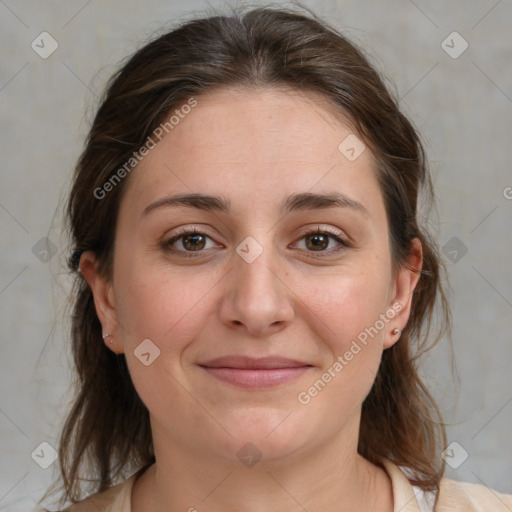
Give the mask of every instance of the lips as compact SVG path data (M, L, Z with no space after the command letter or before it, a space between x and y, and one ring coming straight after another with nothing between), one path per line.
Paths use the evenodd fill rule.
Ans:
M246 356L235 356L237 355L217 358L201 364L203 366L215 368L253 369L253 370L262 369L295 368L299 367L312 366L306 363L278 356L274 357L255 358Z
M278 356L272 357L256 358L238 355L215 358L199 365L211 376L221 380L241 387L252 388L260 388L278 385L298 377L313 366L300 361Z

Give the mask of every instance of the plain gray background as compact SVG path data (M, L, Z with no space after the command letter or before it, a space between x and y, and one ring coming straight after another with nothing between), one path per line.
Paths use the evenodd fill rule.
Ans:
M304 3L372 53L374 63L395 85L404 110L422 134L434 174L438 200L438 215L432 222L447 265L454 322L453 341L459 381L452 376L446 340L423 359L422 373L442 408L448 426L448 443L457 442L446 455L457 469L448 468L446 477L483 484L502 492L512 493L512 379L510 370L512 358L512 274L510 270L512 230L512 174L510 170L512 121L512 4L511 0L453 1L423 1L317 0ZM236 4L194 0L180 1L26 1L0 0L0 28L2 48L0 95L2 146L0 201L1 250L0 255L0 299L2 330L0 365L0 510L28 511L57 474L57 462L43 470L31 457L44 441L57 448L60 425L69 402L68 388L72 377L68 347L66 295L69 285L64 262L70 248L62 234L62 206L74 164L79 154L101 89L121 60L146 41L159 27ZM55 52L44 60L30 45L45 30L59 43Z

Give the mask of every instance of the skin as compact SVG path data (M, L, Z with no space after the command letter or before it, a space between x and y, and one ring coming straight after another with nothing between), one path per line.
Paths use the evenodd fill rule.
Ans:
M135 387L149 410L157 462L135 482L132 494L132 512L180 511L193 510L252 512L305 510L344 511L360 510L393 511L392 487L386 472L356 454L362 402L371 389L384 350L399 341L392 329L403 329L409 318L412 294L419 274L404 267L393 273L385 206L374 171L375 162L369 148L351 162L337 148L353 130L318 95L264 89L256 91L225 90L197 97L198 105L148 154L131 175L121 204L115 242L113 277L99 276L93 252L83 254L80 267L93 291L97 313L105 333L112 333L114 341L104 340L112 351L124 353ZM214 378L197 363L232 354L263 356L278 355L306 362L313 366L296 379L265 389L244 389ZM311 387L362 332L398 303L403 307L306 406L296 396ZM302 192L326 193L339 192L364 205L366 214L347 207L280 213L278 207L285 196ZM192 192L221 195L231 200L231 212L207 212L191 208L160 207L143 216L146 206L171 194ZM178 227L195 228L209 237L184 246L183 238L174 242L174 249L193 255L189 258L164 250L160 244L175 236ZM305 233L329 228L352 244L335 253L340 244L330 237L316 252ZM160 349L160 355L147 367L133 354L139 343L148 338ZM250 235L264 250L251 264L238 255L235 249ZM263 456L250 468L240 462L236 453L250 441ZM419 271L422 259L421 244L416 239L408 262Z

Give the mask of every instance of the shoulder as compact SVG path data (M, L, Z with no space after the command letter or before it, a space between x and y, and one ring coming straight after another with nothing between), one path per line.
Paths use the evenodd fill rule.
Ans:
M91 495L67 508L63 512L131 512L131 491L135 480L141 471L139 471L123 482L116 485L101 492Z
M504 494L480 484L464 482L460 482L445 478L443 478L440 485L439 500L435 511L444 512L453 511L476 512L492 511L495 512L508 512L512 511L512 495Z
M464 482L460 482L446 478L441 478L438 501L434 512L512 512L512 495L501 493L495 490L479 484ZM432 511L435 498L434 493L424 493L418 488L413 487L407 477L407 470L395 464L388 459L383 459L382 463L392 482L395 509L404 512L417 512Z

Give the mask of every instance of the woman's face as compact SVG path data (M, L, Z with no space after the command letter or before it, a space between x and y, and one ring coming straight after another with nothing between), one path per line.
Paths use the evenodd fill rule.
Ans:
M120 208L115 243L113 280L107 281L95 274L91 253L82 258L82 269L94 292L97 310L105 332L113 333L112 350L124 353L136 390L149 410L156 450L167 446L208 457L231 459L262 454L267 461L294 457L330 442L357 442L361 406L374 381L383 352L400 338L391 331L405 328L417 275L404 269L393 275L386 213L369 148L363 149L350 126L335 119L317 96L264 89L256 92L223 91L197 97L197 105L149 152L130 176ZM209 196L204 199L173 201L174 197L191 194ZM410 263L420 267L422 249L418 248Z

